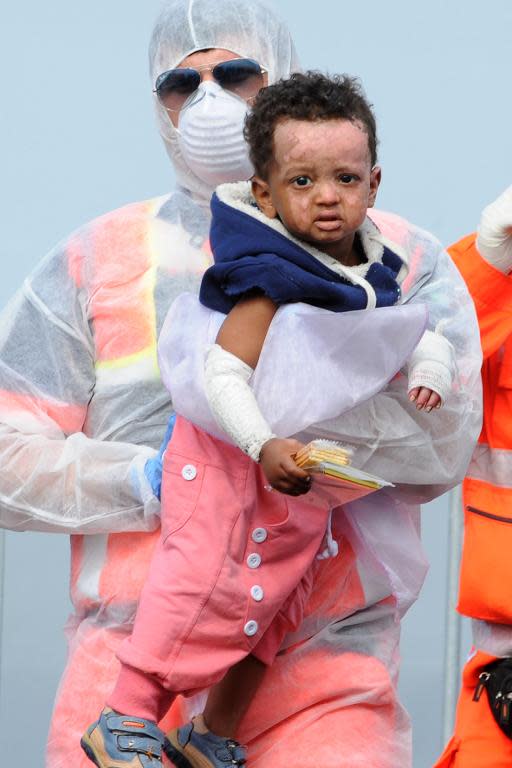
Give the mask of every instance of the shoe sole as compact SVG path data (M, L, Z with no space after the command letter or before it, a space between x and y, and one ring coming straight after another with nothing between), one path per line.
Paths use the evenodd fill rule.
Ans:
M176 749L169 739L167 739L165 744L164 749L166 755L172 762L175 768L194 768L194 767L183 753Z
M97 760L91 745L85 740L83 736L80 742L81 747L88 757L98 768L102 768L101 764Z

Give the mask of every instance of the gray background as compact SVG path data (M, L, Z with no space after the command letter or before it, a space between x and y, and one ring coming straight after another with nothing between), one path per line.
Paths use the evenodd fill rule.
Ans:
M89 218L127 202L166 192L172 181L169 165L153 124L146 70L146 45L159 1L95 0L85 4L54 0L50 4L27 0L3 9L0 29L2 116L0 125L1 259L0 304L4 303L38 259L55 241ZM383 180L378 206L395 211L433 231L448 244L475 227L482 206L510 182L510 122L512 110L509 78L512 3L508 0L429 0L373 0L350 4L341 0L302 4L294 0L273 0L291 26L304 66L359 74L375 106L380 125ZM0 763L28 768L43 766L44 742L55 688L66 656L62 628L68 612L68 544L65 536L7 533L5 544L4 634L1 663ZM402 693L415 725L415 768L429 768L441 747L442 672L448 505L442 498L424 510L424 538L432 566L422 597L404 623Z

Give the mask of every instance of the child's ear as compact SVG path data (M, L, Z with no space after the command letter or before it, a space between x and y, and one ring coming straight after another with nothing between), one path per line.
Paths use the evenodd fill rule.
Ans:
M270 188L268 182L257 176L254 176L251 181L252 183L252 193L260 210L269 218L277 218L277 211L273 203Z
M380 166L374 166L371 171L370 178L370 189L368 203L368 209L374 206L377 194L378 189L381 181L382 176L382 172Z

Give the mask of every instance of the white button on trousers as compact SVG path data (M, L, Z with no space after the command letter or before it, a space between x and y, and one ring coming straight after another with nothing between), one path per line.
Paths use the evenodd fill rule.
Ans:
M244 629L244 633L248 636L254 636L257 632L259 627L257 622L253 620L250 620L245 624Z
M183 478L188 481L194 480L197 475L197 470L195 466L191 464L186 464L183 468L181 473Z
M253 530L252 534L252 538L254 542L259 543L263 543L267 538L267 532L265 528L260 527Z
M264 591L262 587L259 585L253 585L251 588L250 592L251 596L255 601L259 602L263 599L264 595Z
M251 553L247 558L246 562L247 562L248 567L252 569L255 569L259 567L261 563L261 556L257 553Z

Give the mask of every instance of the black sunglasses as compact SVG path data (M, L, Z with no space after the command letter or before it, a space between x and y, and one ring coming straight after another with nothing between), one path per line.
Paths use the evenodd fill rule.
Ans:
M218 84L226 90L234 93L245 100L255 95L260 90L264 83L264 75L266 71L257 61L247 58L240 58L220 62L213 65L206 65L195 68L177 68L166 71L159 75L156 81L154 90L163 106L170 111L180 111L187 100L199 87L201 80L201 72L210 71Z

